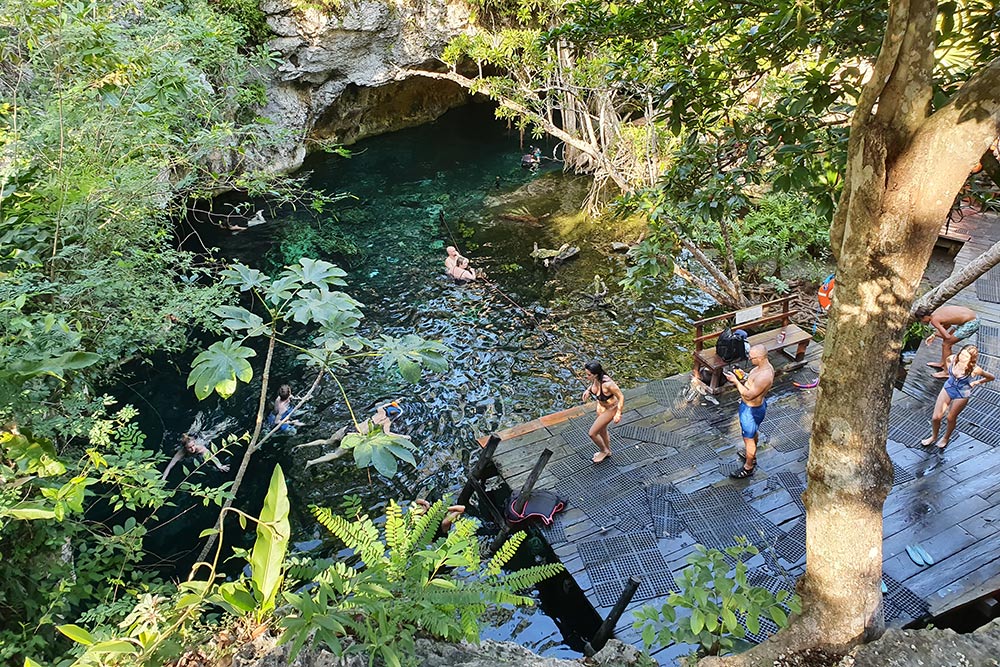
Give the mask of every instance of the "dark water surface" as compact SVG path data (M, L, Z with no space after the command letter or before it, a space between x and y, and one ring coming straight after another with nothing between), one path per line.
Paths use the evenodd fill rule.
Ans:
M298 540L323 537L303 509L311 502L335 507L346 494L359 494L374 511L388 498L411 499L417 494L456 493L477 437L580 403L583 363L597 358L623 387L676 373L690 363L688 322L710 307L706 298L675 279L666 279L634 301L616 284L625 274L625 257L611 252L611 241L634 240L639 230L617 231L617 223L588 221L578 212L588 186L586 179L565 174L552 162L536 174L520 169L520 140L482 104L449 112L435 123L363 141L352 147L354 158L314 155L306 164L311 186L356 196L341 203L334 218L295 212L237 235L201 229L205 242L219 247L222 254L273 274L303 255L335 262L349 272L347 292L365 305L364 336L415 334L446 343L452 350L450 371L409 386L372 362L360 363L338 376L360 420L380 401L398 398L405 412L392 427L410 436L418 449L418 468L403 465L393 481L356 469L349 458L305 469L305 461L324 453L320 448L292 450L293 445L329 435L351 419L335 384L328 381L300 417L306 426L265 446L252 463L238 504L255 514L274 463L280 463L288 479ZM190 358L156 364L119 395L143 410L143 426L167 455L200 409L209 425L233 419L232 433L251 429L259 385L243 386L229 402L212 398L199 404L184 386ZM180 567L189 563L197 533L211 523L215 512L199 507L161 516L172 521L150 534L149 548ZM486 636L513 639L547 655L571 654L554 623L541 613L516 611ZM443 273L444 245L456 244L491 281L461 286ZM271 372L272 387L285 382L303 393L313 378L291 351L281 351ZM549 249L568 243L581 247L579 256L549 269L529 257L534 243ZM609 297L598 303L585 295L598 274L608 285ZM205 484L220 484L232 476L213 472L195 474ZM535 224L502 219L504 214L539 218ZM259 374L263 360L262 349L254 369ZM250 545L252 533L234 543ZM234 469L242 451L233 454Z

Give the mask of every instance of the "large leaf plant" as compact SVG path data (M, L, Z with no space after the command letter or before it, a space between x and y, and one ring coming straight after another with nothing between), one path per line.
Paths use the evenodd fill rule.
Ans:
M187 382L201 401L214 393L225 399L231 397L241 384L248 384L255 374L251 361L258 353L250 346L254 341L267 340L255 427L232 488L234 497L254 452L280 429L290 417L286 415L263 432L268 403L269 371L276 346L281 345L297 351L299 360L317 369L313 383L295 407L310 399L325 376L330 375L336 383L349 410L354 415L346 391L333 372L346 366L351 360L379 357L384 368L395 368L407 382L417 382L423 369L438 372L445 370L447 349L443 344L408 335L398 339L383 335L373 341L360 334L359 327L363 317L360 303L338 288L346 286L346 273L333 263L303 257L273 278L254 268L238 263L221 272L222 283L250 297L250 307L226 306L213 309L228 337L211 345L195 358ZM345 438L345 447L354 449L356 463L360 468L372 467L389 478L397 472L399 460L415 466L412 446L406 438L388 434L380 427L362 427L355 418L358 433ZM299 339L302 325L307 327L307 341L291 340L287 334L293 326ZM215 539L213 532L199 559L203 560Z

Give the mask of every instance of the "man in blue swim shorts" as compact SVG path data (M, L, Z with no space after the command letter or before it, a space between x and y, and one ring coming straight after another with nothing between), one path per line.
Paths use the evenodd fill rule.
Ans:
M948 378L945 362L952 353L952 347L961 341L967 339L976 334L979 329L980 325L976 312L964 306L952 305L944 305L932 311L926 308L920 308L915 313L916 319L925 324L929 324L934 330L926 340L926 344L930 345L935 337L940 337L942 341L941 362L928 362L928 366L940 370L932 375L936 378Z
M754 345L749 351L749 359L754 367L745 378L741 379L731 372L726 372L725 376L728 381L735 385L741 396L739 407L739 419L746 450L744 464L729 476L738 479L744 479L754 474L756 466L756 454L758 438L758 429L766 414L766 396L773 383L774 377L774 370L768 359L767 350L763 345Z

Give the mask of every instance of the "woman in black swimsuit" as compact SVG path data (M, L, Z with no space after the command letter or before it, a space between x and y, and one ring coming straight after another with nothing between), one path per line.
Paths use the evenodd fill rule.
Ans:
M608 425L613 421L618 424L621 420L624 401L623 395L619 387L610 377L606 375L600 363L592 361L585 365L586 376L588 381L588 387L583 394L583 401L587 402L591 396L597 400L597 417L588 434L597 446L599 451L593 456L594 463L600 463L611 455L610 440L608 432Z

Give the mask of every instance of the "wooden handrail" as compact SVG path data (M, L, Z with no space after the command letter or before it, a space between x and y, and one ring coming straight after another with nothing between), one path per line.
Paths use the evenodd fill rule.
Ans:
M731 311L726 313L708 318L691 322L697 328L709 324L728 319L734 318L739 311ZM764 308L782 303L787 307L793 297L792 295L761 304L757 304Z
M769 324L781 320L783 321L783 326L787 326L790 322L790 316L798 311L788 311L740 324L738 328L749 328ZM696 327L696 336L694 339L695 344L699 345L705 341L715 338L721 335L722 331L718 331L707 334L701 335L701 326ZM696 349L701 352L701 346Z

